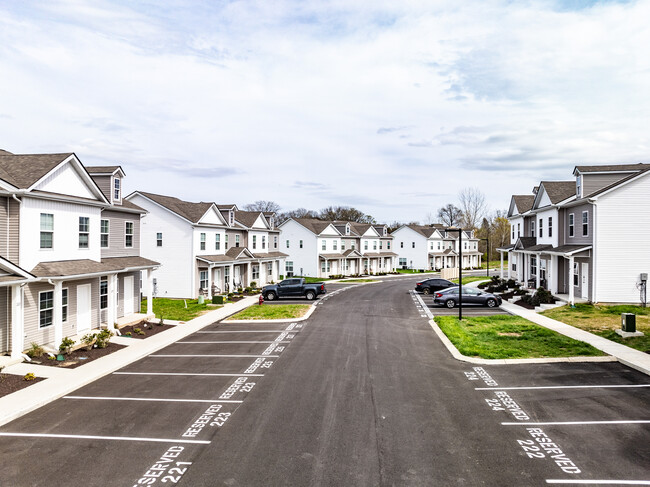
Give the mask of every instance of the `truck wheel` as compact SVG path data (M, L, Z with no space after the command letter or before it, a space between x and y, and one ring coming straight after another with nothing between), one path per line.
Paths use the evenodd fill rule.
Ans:
M266 300L271 301L275 300L277 296L276 296L275 292L270 292L263 298Z
M455 306L455 301L452 299L448 299L445 303L446 307L449 308L454 308Z
M316 295L314 291L307 291L305 295L305 297L309 300L314 300L316 297Z

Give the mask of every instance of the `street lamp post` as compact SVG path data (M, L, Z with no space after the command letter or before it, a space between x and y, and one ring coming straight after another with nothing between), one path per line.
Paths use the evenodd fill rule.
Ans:
M490 277L489 271L490 257L489 235L489 231L488 234L488 238L483 238L479 240L485 240L487 245L487 265L486 276L489 277Z
M447 231L451 231L458 232L459 236L458 243L459 241L459 260L458 264L459 272L459 316L458 318L460 322L462 319L462 232L462 228L450 227L452 228L447 228Z

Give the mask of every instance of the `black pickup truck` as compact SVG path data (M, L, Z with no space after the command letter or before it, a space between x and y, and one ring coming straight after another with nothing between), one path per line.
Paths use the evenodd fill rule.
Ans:
M303 296L310 300L314 300L318 295L326 293L325 286L323 282L306 284L304 278L289 278L291 279L286 279L276 284L264 286L262 290L262 295L265 300L272 301L278 298L287 297L299 297Z

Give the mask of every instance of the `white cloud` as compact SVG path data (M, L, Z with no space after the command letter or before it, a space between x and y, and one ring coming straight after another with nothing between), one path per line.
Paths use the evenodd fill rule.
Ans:
M650 36L644 20L650 17L650 2L530 2L326 1L282 1L126 3L65 1L26 6L22 3L0 5L0 71L0 108L0 147L17 153L72 150L87 164L120 163L127 171L127 188L154 191L189 199L244 203L260 199L276 200L285 210L303 206L318 209L331 204L355 205L381 220L416 220L448 202L465 186L481 186L494 208L507 206L509 194L527 192L539 179L568 179L574 164L648 161L650 142L646 129L650 103L650 60L645 52Z

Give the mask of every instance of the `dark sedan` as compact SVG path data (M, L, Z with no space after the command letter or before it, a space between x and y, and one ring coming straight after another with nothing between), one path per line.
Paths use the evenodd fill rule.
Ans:
M416 283L415 290L424 294L432 294L433 292L455 286L455 284L445 279L437 278L432 278Z
M502 301L501 297L472 287L463 287L463 291L462 298L463 306L468 305L481 305L493 308L501 305ZM459 302L459 289L457 286L436 292L434 295L434 304L451 308L457 306Z

